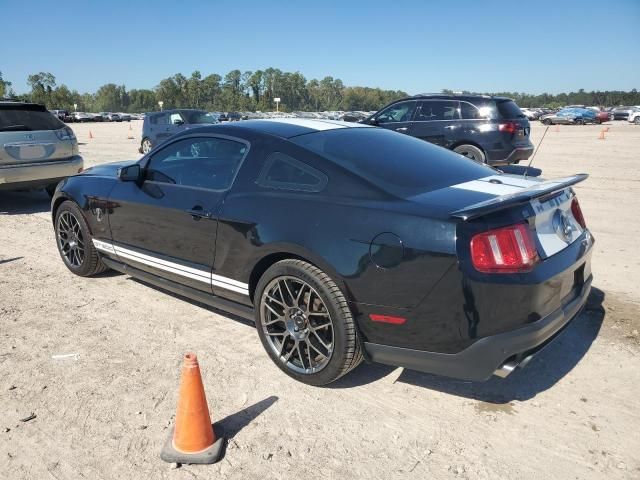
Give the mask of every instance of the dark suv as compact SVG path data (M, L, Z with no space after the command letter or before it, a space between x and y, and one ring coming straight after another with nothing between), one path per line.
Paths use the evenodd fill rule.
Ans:
M147 154L154 147L158 145L173 135L186 129L204 125L218 123L217 119L206 111L190 109L177 109L158 112L147 113L144 119L141 144L139 152Z
M476 95L418 95L393 102L362 122L401 132L452 150L476 161L496 165L512 164L529 158L533 152L533 146L530 140L530 125L528 120L511 98Z

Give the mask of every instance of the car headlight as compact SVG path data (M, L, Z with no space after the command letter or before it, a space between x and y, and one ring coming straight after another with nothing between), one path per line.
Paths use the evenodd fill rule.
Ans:
M68 127L64 127L64 128L54 131L59 140L76 140L76 137L72 129Z

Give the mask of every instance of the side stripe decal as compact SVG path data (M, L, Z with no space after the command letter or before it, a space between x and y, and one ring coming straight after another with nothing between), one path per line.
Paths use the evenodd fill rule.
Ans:
M155 257L115 245L109 242L103 240L93 239L93 243L96 249L128 259L162 270L178 275L222 288L249 296L248 284L232 279L218 275L213 274L209 271L197 269Z

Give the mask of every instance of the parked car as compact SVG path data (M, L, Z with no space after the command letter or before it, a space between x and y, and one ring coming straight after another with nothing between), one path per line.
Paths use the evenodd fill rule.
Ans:
M110 112L102 112L101 114L105 122L120 122L123 120L122 119L119 114Z
M141 153L148 153L152 148L161 143L173 135L184 130L205 124L214 124L219 122L215 118L206 111L189 109L176 109L150 113L145 116L143 127L141 145L139 151Z
M596 123L600 124L601 123L612 120L614 118L613 117L610 112L609 112L603 110L596 112Z
M72 129L47 111L45 107L37 104L16 102L0 102L0 190L38 189L44 187L51 196L58 182L66 177L80 172L83 167L83 160L79 153L77 140Z
M101 122L105 121L104 117L101 114L97 113L88 113L88 114L91 118L90 122L91 121L96 122Z
M592 110L581 108L565 108L554 114L544 115L540 117L540 120L543 124L548 125L564 124L566 125L571 124L582 125L588 123L596 123L596 113Z
M630 123L640 124L640 108L634 108L630 113L627 119Z
M619 106L612 109L613 119L616 120L627 120L629 116L629 114L633 111L634 107L628 106Z
M71 116L71 114L66 110L55 109L50 111L55 117L64 122L68 121Z
M452 150L478 162L499 165L517 163L528 158L533 152L533 146L530 140L530 126L529 121L514 102L509 98L474 95L418 95L393 102L363 121L364 124L374 125L410 135Z
M93 121L93 117L91 115L84 112L74 112L73 116L72 117L74 122L78 122L81 123Z
M584 174L548 181L511 176L418 139L381 128L329 120L281 119L227 123L183 131L137 161L97 165L62 183L52 202L53 225L61 259L72 273L86 277L111 268L173 292L254 321L263 346L276 365L293 378L312 385L328 384L358 366L365 354L373 361L470 380L485 380L494 374L505 376L558 335L580 311L587 301L592 279L590 259L593 241L571 186L587 178Z
M121 121L129 122L132 120L132 116L130 114L120 112L122 113L118 113L118 114L121 119Z
M520 108L523 114L526 116L528 120L533 121L531 120L536 120L540 117L540 113L537 111L533 109L524 108Z
M239 121L243 119L241 114L238 112L228 112L227 115L226 115L229 121Z

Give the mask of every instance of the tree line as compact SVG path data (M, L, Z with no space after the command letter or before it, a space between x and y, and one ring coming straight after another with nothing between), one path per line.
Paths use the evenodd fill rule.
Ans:
M163 101L163 108L197 108L212 111L271 111L275 109L274 98L281 98L279 109L283 111L315 111L338 110L349 111L358 110L367 111L376 110L393 100L407 96L404 91L355 86L345 86L341 80L328 76L320 80L307 80L300 72L286 72L273 68L263 70L249 71L232 70L223 77L215 73L203 77L200 71L194 71L189 78L179 73L162 80L152 89L128 89L123 85L109 83L102 86L94 93L81 93L70 89L64 84L58 85L54 75L46 71L27 76L27 82L31 90L28 94L17 95L13 92L11 82L4 80L0 71L0 98L6 97L43 104L48 108L74 110L74 103L79 111L147 112L159 109L158 101ZM599 106L640 105L640 93L635 89L628 91L586 91L581 89L576 92L553 94L544 93L537 95L515 92L474 92L511 97L522 107L559 107L572 104L594 105ZM454 93L445 88L441 93Z
M153 89L127 89L125 85L105 84L94 93L80 93L63 85L57 85L55 76L47 71L28 75L27 81L31 91L23 95L15 95L11 89L11 83L3 81L0 71L0 97L7 97L44 104L47 108L73 110L75 104L79 111L147 112L159 109L159 101L163 101L163 108L196 108L211 111L275 111L275 98L281 98L279 107L281 111L374 110L396 99L407 96L406 92L364 87L348 87L339 79L328 76L320 80L307 80L300 72L284 72L278 69L270 68L263 70L242 72L238 70L232 70L223 77L217 74L211 74L203 77L199 71L194 71L189 78L179 73L164 79Z

